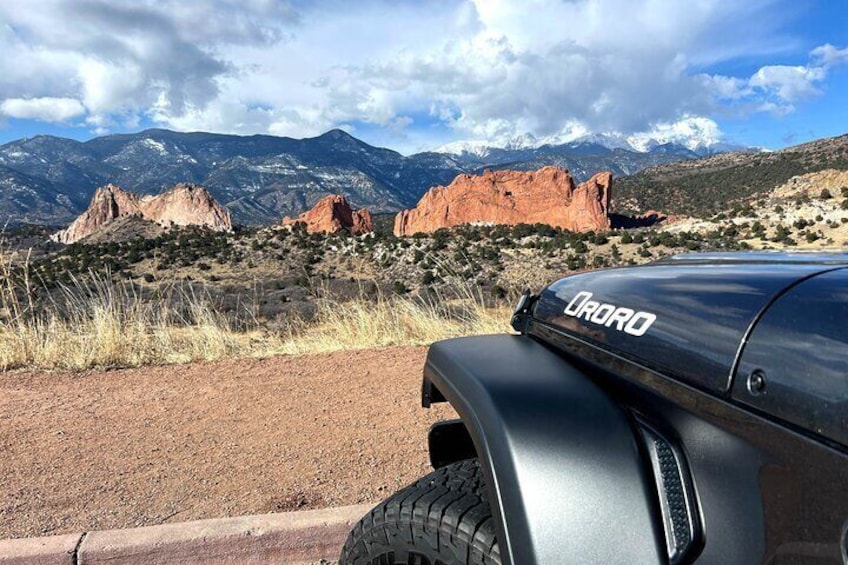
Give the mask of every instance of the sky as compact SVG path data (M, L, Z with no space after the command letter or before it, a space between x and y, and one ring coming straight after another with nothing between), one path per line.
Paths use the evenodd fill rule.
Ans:
M848 0L418 0L211 0L203 2L184 0L0 0L0 143L41 133L79 139L156 127L185 131L312 137L338 127L365 141L407 154L469 139L501 146L518 139L564 143L587 134L690 136L773 149L848 132Z

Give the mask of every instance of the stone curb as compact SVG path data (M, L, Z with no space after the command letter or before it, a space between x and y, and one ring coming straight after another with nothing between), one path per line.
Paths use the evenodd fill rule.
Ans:
M0 565L47 565L142 564L146 565L197 564L262 564L266 563L307 564L336 559L352 525L371 509L371 504L276 514L270 514L206 520L128 529L111 530L35 538L0 540Z
M75 565L75 555L79 544L83 537L81 533L34 538L0 540L0 565Z

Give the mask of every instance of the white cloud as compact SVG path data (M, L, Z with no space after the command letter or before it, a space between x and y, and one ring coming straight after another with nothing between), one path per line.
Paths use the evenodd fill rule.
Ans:
M17 98L6 99L0 103L0 113L10 118L31 119L46 122L65 122L73 118L81 116L85 113L85 108L78 100L70 98L63 98L44 97L31 99Z
M295 2L268 0L215 0L211 2L108 0L32 0L25 4L0 2L0 99L61 99L76 102L73 118L98 132L146 119L174 129L309 136L343 125L370 124L371 138L409 150L462 138L506 141L529 133L539 139L567 139L581 132L618 132L624 135L692 125L692 119L722 112L770 111L782 114L824 89L830 68L848 61L848 50L825 44L810 52L808 65L783 66L784 55L798 56L799 40L791 34L791 22L780 18L782 0L723 0L682 2L668 0L443 0L421 3L399 3L386 0ZM763 67L748 77L703 72L705 68L741 58L760 58Z
M814 49L810 54L815 64L825 68L828 68L840 64L848 63L848 48L839 49L830 44L825 44Z
M410 108L423 99L431 117L440 119L460 138L491 141L500 144L528 132L542 139L561 138L578 129L628 133L651 131L659 124L683 122L691 116L708 116L723 106L740 103L740 111L749 111L751 97L802 96L801 85L772 82L755 90L750 77L710 76L694 71L697 65L757 54L777 55L796 43L775 28L775 18L759 18L777 2L632 2L623 0L566 2L542 0L531 1L483 0L474 3L477 26L470 26L471 35L452 34L449 26L441 26L440 41L432 41L326 74L322 83L333 93L336 111L342 110L346 118L386 124L386 113L414 115ZM379 99L377 106L354 102L358 100Z
M788 66L776 66L763 66L752 76L749 82L750 86L772 93L788 104L813 96L820 92L816 85L826 77L826 70L822 67Z
M218 79L236 70L220 52L233 45L270 45L284 38L286 28L296 23L296 16L286 3L261 0L248 1L220 0L200 4L166 0L153 3L141 3L128 0L32 0L25 4L0 2L0 48L4 55L0 61L0 97L36 98L45 96L75 98L85 106L89 123L100 124L116 121L124 123L149 111L162 95L166 98L174 115L179 117L191 107L206 105L219 96Z
M753 91L751 87L748 79L718 75L702 75L703 86L719 100L726 101L736 101L744 98L753 95Z
M702 85L720 101L730 101L737 104L740 111L766 112L782 116L794 111L797 103L807 100L821 94L830 69L838 65L848 63L848 48L841 50L827 44L812 50L809 54L809 61L807 65L767 65L760 68L748 78L729 77L718 75L701 75Z
M720 142L723 136L716 122L708 118L687 116L677 122L655 124L649 131L633 135L628 138L629 143L634 147L640 150L648 150L650 141L655 141L662 144L669 143L676 143L686 145L693 150L703 146L708 147Z

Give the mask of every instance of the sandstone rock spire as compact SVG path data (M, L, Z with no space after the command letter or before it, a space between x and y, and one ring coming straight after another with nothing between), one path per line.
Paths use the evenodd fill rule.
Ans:
M305 223L308 233L335 233L342 230L348 230L352 235L356 235L373 231L373 226L371 214L367 209L353 210L343 195L328 195L319 200L312 209L305 212L296 218L285 217L281 223L286 226L298 223Z
M119 218L130 216L137 216L164 226L172 224L180 226L193 225L201 225L216 231L228 231L233 229L229 211L215 201L211 194L203 187L190 184L179 184L170 190L155 196L140 197L113 184L108 184L97 189L87 210L82 214L67 228L51 236L52 240L68 244L76 242L96 232Z

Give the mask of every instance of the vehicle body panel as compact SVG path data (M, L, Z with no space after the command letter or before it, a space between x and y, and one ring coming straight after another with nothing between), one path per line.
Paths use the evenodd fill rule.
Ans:
M556 353L529 337L504 335L454 339L432 345L425 367L424 403L441 396L450 402L460 415L476 447L488 483L503 562L523 565L557 563L609 563L654 564L664 562L652 480L627 415L584 375ZM431 393L432 386L439 391L438 397Z
M742 352L733 387L733 397L740 402L848 447L848 334L848 268L822 274L804 281L779 298L759 320ZM751 386L751 378L756 372L762 380L760 391Z
M533 319L563 328L654 368L669 376L710 391L722 392L728 389L737 352L748 329L772 300L788 287L805 278L834 267L800 263L787 265L763 263L759 264L727 263L719 264L679 262L583 273L562 279L542 290L533 313ZM569 305L573 314L581 302L581 293L600 303L655 315L656 319L644 335L636 336L626 333L608 317L602 324L591 320L604 320L604 316L568 315Z

